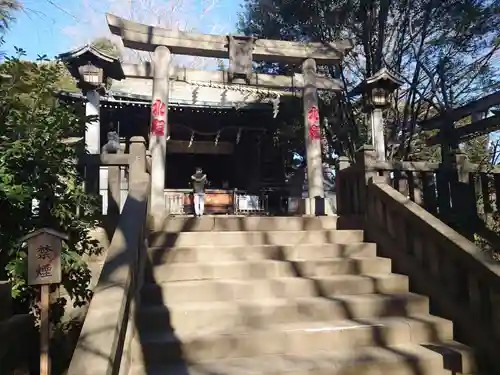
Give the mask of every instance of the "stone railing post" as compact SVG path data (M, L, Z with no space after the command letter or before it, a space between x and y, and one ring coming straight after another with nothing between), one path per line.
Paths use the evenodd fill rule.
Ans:
M129 183L132 183L142 178L142 176L146 171L146 142L143 136L135 136L130 139L130 156L129 179Z
M108 171L107 184L108 182L107 195L107 216L110 223L113 229L118 221L120 213L121 201L121 171L120 166L112 165L107 167Z
M376 149L371 145L364 145L356 152L355 161L355 166L357 178L353 187L354 201L353 199L354 210L356 214L364 214L366 211L367 187L370 180L378 174L373 170L373 166L377 159Z
M458 226L458 228L471 229L477 223L478 215L475 188L475 184L471 183L469 174L473 169L466 155L462 153L455 153L455 170L450 171L449 176L451 180L448 185L450 190L452 219L452 223ZM467 229L466 231L461 231L461 233L467 233ZM472 234L470 238L473 238Z
M345 156L341 156L338 160L338 168L336 178L336 187L337 209L337 213L340 215L348 215L352 214L352 196L351 191L352 191L349 187L349 182L353 179L350 179L347 170L351 164L349 158Z

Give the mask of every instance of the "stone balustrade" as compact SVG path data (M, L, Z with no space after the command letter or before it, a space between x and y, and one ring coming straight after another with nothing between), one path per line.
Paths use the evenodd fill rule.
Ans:
M400 161L380 161L376 160L375 152L371 146L366 146L356 154L356 162L351 164L346 158L341 158L339 164L340 173L337 182L337 187L344 195L340 203L340 211L363 213L363 201L357 201L357 191L363 189L369 179L374 176L383 176L389 185L470 239L477 233L484 235L485 239L494 247L499 247L500 241L489 228L495 219L493 214L499 209L495 202L500 202L500 167L488 167L470 163L464 155L457 155L455 165L447 166L442 164L426 162Z
M141 272L142 257L145 253L145 241L148 222L148 205L150 178L147 169L145 140L141 137L133 137L131 140L130 153L118 155L96 155L101 159L96 161L94 156L86 162L110 167L108 176L119 175L119 166L126 166L129 177L129 190L121 214L118 209L120 196L119 191L120 183L119 179L108 178L110 201L114 202L111 211L108 210L108 218L114 229L101 274L92 298L79 339L66 375L93 375L117 373L128 368L128 348L133 335L134 323L128 319L134 316L134 308L138 296L136 292L142 279ZM115 217L115 222L110 221Z
M455 171L456 179L449 172L447 185L443 181L436 183L440 178L444 180L442 168L430 163L414 163L410 162L392 163L376 161L371 146L359 151L355 164L350 164L344 159L340 161L338 184L339 214L344 216L357 215L361 220L366 236L365 240L377 243L379 254L392 260L395 271L410 276L412 291L429 296L433 313L454 321L457 339L474 347L480 354L487 367L500 371L500 365L496 359L500 344L500 264L491 258L491 254L484 251L444 222L441 217L448 218L454 224L454 220L442 212L459 214L462 209L463 218L473 220L474 214L481 218L478 208L482 204L490 207L483 208L483 215L492 211L496 202L500 202L498 181L500 176L496 170L486 171L470 165ZM486 185L497 190L493 192L478 189L487 198L480 204L472 203L471 199L477 199L478 185L473 182L475 176ZM434 184L425 185L427 175L435 175ZM448 197L448 204L443 203L443 196ZM444 192L439 189L443 186L448 186ZM400 183L404 174L405 184ZM472 220L469 225L474 228Z

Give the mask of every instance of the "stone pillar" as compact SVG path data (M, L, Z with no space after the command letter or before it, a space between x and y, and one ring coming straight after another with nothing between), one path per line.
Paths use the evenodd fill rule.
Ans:
M94 90L87 90L85 93L87 100L85 104L85 114L87 118L86 122L85 139L86 151L90 154L100 154L100 94ZM91 193L97 194L101 194L100 189L102 190L106 185L107 171L106 167L102 168L95 166L86 166L85 175L86 190ZM103 205L100 209L104 210Z
M316 64L314 59L306 59L302 66L302 70L304 77L304 88L303 92L304 110L304 117L305 139L307 168L308 190L309 199L306 203L306 214L311 214L316 212L315 203L319 198L324 198L323 170L322 163L321 138L318 103L318 97L316 81Z
M137 180L139 180L146 171L146 143L145 139L141 136L135 136L130 139L130 153L131 161L129 172L129 182L130 184Z
M85 113L87 117L91 116L94 118L86 121L86 125L85 138L86 150L91 154L100 154L100 96L98 92L94 90L88 90L86 93L87 102L86 103Z
M384 133L382 108L372 108L370 116L371 124L372 140L372 144L375 150L376 150L377 160L385 161L386 159L385 137Z
M162 216L165 212L165 203L164 192L166 176L166 149L167 123L169 88L169 70L171 58L170 50L165 46L158 46L155 50L153 56L153 82L152 103L151 122L149 142L149 148L151 155L151 193L150 197L152 214Z

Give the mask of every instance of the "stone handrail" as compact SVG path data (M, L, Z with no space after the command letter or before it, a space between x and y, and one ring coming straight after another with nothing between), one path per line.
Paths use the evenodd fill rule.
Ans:
M139 287L142 279L141 273L143 256L145 254L148 219L148 205L150 178L146 171L146 152L144 139L140 137L133 137L129 156L129 192L122 211L119 216L98 283L88 310L82 330L68 370L67 375L101 375L118 374L122 360L126 366L128 349L133 335L133 323L129 321L129 317L133 316Z
M339 174L337 184L338 189L344 196L339 209L360 214L364 213L363 202L356 200L358 196L353 190L362 190L371 176L384 176L391 186L463 234L471 238L475 232L489 234L490 243L495 241L494 234L486 229L493 221L495 202L500 202L500 167L485 167L470 163L464 155L457 155L455 164L451 166L436 163L405 161L382 161L376 160L376 154L371 146L366 146L357 153L355 163L351 164L346 158L341 158L339 162Z
M367 146L358 152L355 163L351 164L344 159L340 160L337 178L337 195L340 216L357 216L362 221L367 240L376 243L381 255L392 259L395 271L410 276L412 291L430 296L433 311L453 321L455 325L458 340L471 345L481 353L487 368L493 368L500 374L500 363L496 359L500 344L500 264L488 257L489 253L483 251L442 220L451 218L443 214L463 215L461 219L472 219L467 224L473 227L475 216L480 217L475 200L478 186L470 179L475 167L462 162L455 168L432 170L434 166L429 163L399 162L393 163L376 161L373 148ZM496 188L495 195L480 189L492 201L500 202L500 175L494 169L491 180L484 182L488 188ZM411 177L414 172L422 172L434 175L419 186ZM407 184L406 189L398 182L404 172ZM443 197L448 198L449 206L439 204ZM417 199L416 189L421 189L421 200ZM434 202L436 211L430 210ZM391 180L388 171L394 174ZM479 172L479 181L484 172Z
M474 347L482 356L486 366L500 373L500 364L497 358L500 346L500 264L491 259L479 248L434 216L387 184L383 178L372 177L366 187L365 233L368 241L376 242L381 256L391 257L395 271L410 276L412 291L427 295L431 298L431 305L434 312L453 321L455 326L456 338Z

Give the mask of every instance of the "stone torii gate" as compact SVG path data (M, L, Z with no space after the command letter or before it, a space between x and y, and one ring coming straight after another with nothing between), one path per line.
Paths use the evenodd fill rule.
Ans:
M120 36L125 47L143 51L153 52L152 66L124 68L126 76L153 78L152 110L150 134L151 170L151 207L154 212L163 212L165 207L164 196L164 187L166 168L165 162L166 154L168 104L170 75L173 71L170 66L172 54L218 58L229 58L229 72L206 72L203 80L213 82L271 87L303 88L305 135L308 175L309 203L306 207L306 213L315 213L313 199L324 198L322 162L318 104L318 89L340 90L342 86L340 81L317 76L316 62L325 65L338 64L353 45L350 41L343 41L327 43L303 43L288 41L258 39L244 36L226 36L191 33L170 30L129 21L111 14L106 14L109 30L114 34ZM252 61L271 61L302 65L302 74L294 80L284 76L255 75L252 71ZM199 77L204 75L198 71L190 71L189 75Z

